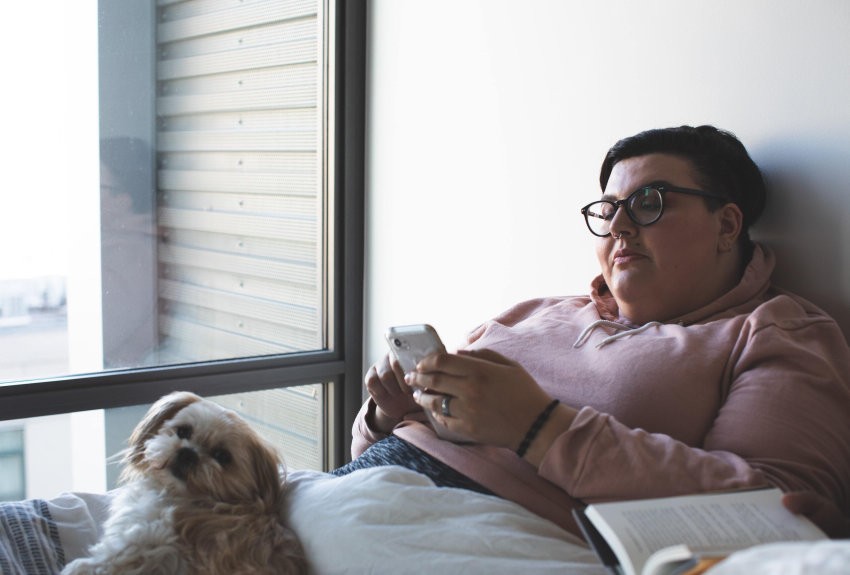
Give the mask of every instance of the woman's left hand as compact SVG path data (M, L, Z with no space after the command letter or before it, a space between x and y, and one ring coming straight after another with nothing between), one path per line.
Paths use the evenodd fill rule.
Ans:
M500 446L516 450L532 423L552 400L538 385L531 375L518 363L490 350L464 350L454 354L434 354L422 360L417 367L417 371L406 375L405 382L416 390L414 397L419 404L432 412L437 420L451 430L460 433L478 443ZM448 395L449 417L442 414L443 399Z

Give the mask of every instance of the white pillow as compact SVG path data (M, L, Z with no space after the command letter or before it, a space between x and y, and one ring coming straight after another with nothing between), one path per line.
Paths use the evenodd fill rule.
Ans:
M847 575L850 571L850 540L826 540L815 542L797 542L765 544L737 552L707 572L711 575Z
M301 539L313 567L318 574L362 573L499 573L522 574L567 573L602 575L606 573L593 552L571 534L510 501L462 489L437 487L424 475L399 467L377 467L357 471L342 477L307 471L291 472L288 479L291 491L289 520Z

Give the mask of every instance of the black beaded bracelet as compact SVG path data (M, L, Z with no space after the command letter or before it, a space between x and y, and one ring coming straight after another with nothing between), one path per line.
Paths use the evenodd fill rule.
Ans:
M529 429L516 452L519 457L523 457L543 426L549 418L553 411L559 403L559 400L555 399L547 405L547 406L538 416Z

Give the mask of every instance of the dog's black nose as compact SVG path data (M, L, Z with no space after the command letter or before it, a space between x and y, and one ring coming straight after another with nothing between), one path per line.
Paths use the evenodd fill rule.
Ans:
M171 465L170 470L175 477L183 481L187 479L189 472L192 468L199 460L197 453L191 448L184 447L184 448L179 449Z

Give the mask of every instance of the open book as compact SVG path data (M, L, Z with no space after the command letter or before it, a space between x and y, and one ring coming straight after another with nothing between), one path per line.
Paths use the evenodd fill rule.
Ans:
M700 572L696 567L715 562L738 550L764 543L826 539L826 535L810 521L787 510L781 502L782 492L778 489L751 490L596 504L574 513L589 543L606 566L616 573L624 575L667 575Z

